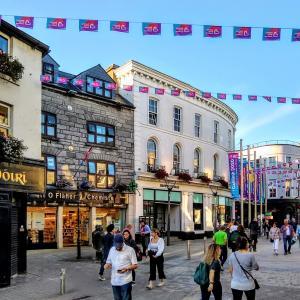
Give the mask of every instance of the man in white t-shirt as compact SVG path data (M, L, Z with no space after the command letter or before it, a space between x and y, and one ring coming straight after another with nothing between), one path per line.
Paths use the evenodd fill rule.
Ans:
M132 270L137 269L137 261L136 254L134 249L124 244L124 240L122 234L116 234L114 238L114 247L112 247L110 251L104 267L106 269L112 269L111 274L111 283L115 300L131 300L132 282Z

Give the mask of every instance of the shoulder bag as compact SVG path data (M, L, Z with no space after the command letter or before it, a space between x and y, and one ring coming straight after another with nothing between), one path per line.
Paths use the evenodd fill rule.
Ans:
M234 251L234 255L239 265L247 278L249 279L249 275L251 277L254 282L255 286L255 289L259 289L260 287L257 281L252 275L252 274L245 269L240 263L237 257L235 252Z

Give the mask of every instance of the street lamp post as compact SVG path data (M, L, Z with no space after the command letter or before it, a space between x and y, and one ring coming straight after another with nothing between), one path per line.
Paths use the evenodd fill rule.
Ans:
M77 185L77 196L78 200L77 213L77 246L77 259L81 259L81 238L80 221L80 186L78 182Z
M213 186L209 185L210 188L212 192L212 194L214 198L214 227L215 231L217 229L218 219L219 206L218 191L218 186ZM215 190L213 189L214 187L215 189Z

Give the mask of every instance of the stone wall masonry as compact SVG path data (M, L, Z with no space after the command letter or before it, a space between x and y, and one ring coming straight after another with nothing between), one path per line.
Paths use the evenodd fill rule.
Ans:
M74 173L76 169L80 169L77 175L78 181L87 177L87 165L80 166L80 162L91 145L87 143L87 121L93 121L108 124L115 126L115 147L103 147L95 145L89 158L97 160L110 161L115 163L116 167L116 181L120 181L127 184L133 176L134 168L134 142L133 138L134 124L134 110L126 107L118 107L101 102L96 102L74 96L70 96L62 92L49 87L43 87L42 96L42 111L49 112L55 114L57 119L57 139L53 140L45 139L42 140L42 153L57 156L57 175L70 179ZM68 150L71 145L74 151Z

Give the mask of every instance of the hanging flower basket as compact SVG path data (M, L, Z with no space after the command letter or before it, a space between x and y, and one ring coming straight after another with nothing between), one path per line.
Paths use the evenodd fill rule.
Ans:
M202 182L206 183L210 183L211 181L211 180L208 176L202 175L201 175L197 178L201 179Z
M192 178L190 174L185 172L181 172L178 174L178 178L181 180L186 181L184 182L188 182L192 181Z
M24 66L18 61L18 59L12 57L5 53L1 53L0 51L0 73L4 74L10 77L13 82L16 82L22 78L24 70Z
M24 146L23 141L18 139L14 137L5 137L0 135L0 162L1 160L10 161L14 161L23 159L23 155L24 151L28 148Z
M126 191L127 189L127 185L123 183L118 183L113 187L113 191L118 193L122 193Z
M166 169L159 169L155 172L155 176L156 178L162 180L160 179L164 179L170 175L164 170Z

